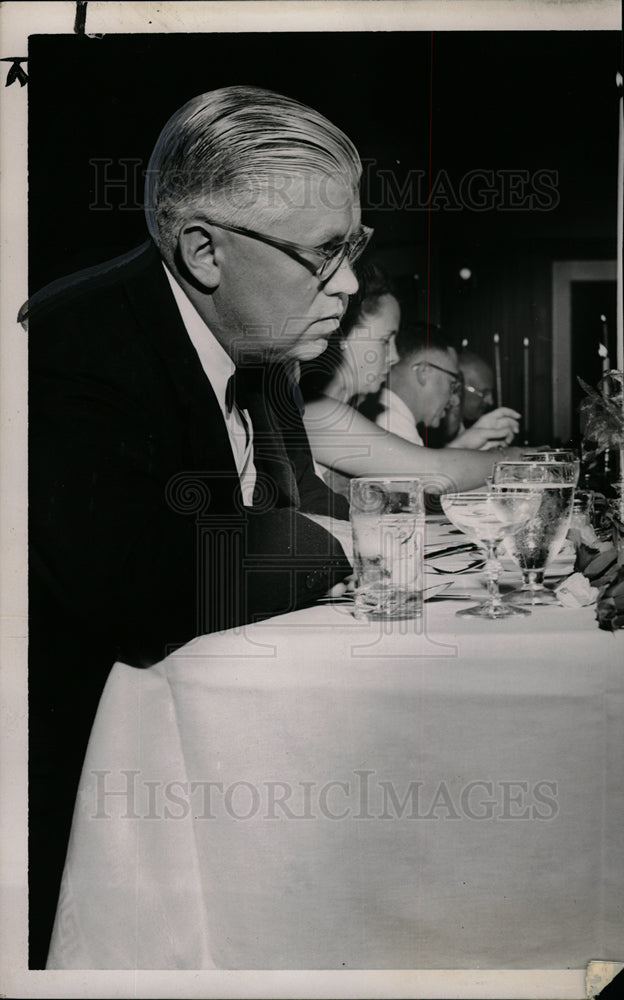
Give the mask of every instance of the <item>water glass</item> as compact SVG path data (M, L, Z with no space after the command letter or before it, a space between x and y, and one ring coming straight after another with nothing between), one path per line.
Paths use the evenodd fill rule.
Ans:
M554 462L573 463L575 470L575 486L578 482L580 474L580 460L577 453L574 449L555 448L534 451L530 450L522 450L522 461Z
M574 497L571 524L571 528L575 528L580 531L594 527L595 523L595 495L593 491L581 490L576 489Z
M564 543L571 519L577 473L573 462L526 461L520 462L507 461L495 464L493 472L494 488L504 492L529 488L540 498L539 507L533 519L507 542L507 549L520 566L523 576L523 586L509 595L509 600L521 605L558 603L555 594L544 585L544 575L547 564L560 550Z
M424 497L422 484L415 478L407 477L359 477L351 480L350 492L351 506L350 515L353 537L354 559L357 581L355 600L355 617L361 619L379 620L416 618L422 615L424 566L423 560L424 542Z
M598 546L598 539L594 527L595 520L594 491L575 490L572 512L568 533L568 539L577 553L581 545L592 547Z

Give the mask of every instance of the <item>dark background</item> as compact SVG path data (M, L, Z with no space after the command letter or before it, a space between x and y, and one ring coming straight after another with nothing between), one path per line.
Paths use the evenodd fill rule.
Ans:
M351 136L367 166L362 194L363 220L377 229L370 253L384 263L397 279L406 318L427 316L491 360L493 332L501 334L504 401L522 410L522 338L531 338L531 440L552 441L552 261L616 259L617 99L614 74L623 66L618 32L534 32L348 33L247 33L191 35L31 36L29 48L29 177L30 285L32 291L73 270L102 261L145 240L141 177L156 139L168 116L193 95L227 84L248 83L281 91L319 109ZM581 311L573 315L573 358L582 364L581 376L594 383L599 377L600 312L607 314L615 359L615 283L600 283L575 297ZM461 179L475 169L494 171L497 203L478 211L459 196ZM536 171L556 171L554 188L542 200L546 210L529 210L527 197L534 189ZM513 204L500 172L523 171L527 186ZM429 212L427 206L430 179L436 184ZM472 277L462 281L458 269L468 267Z

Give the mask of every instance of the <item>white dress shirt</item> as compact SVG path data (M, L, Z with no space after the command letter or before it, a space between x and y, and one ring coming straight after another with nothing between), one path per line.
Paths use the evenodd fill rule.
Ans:
M227 385L236 368L233 361L214 336L183 290L165 265L163 265L182 319L190 339L197 353L203 369L214 391L224 419L240 479L243 501L246 506L252 506L254 489L256 481L256 471L253 459L253 433L251 419L247 410L240 411L235 404L229 414L226 405L226 393Z
M424 446L424 442L418 432L413 415L407 405L392 391L384 387L380 392L379 403L384 409L376 418L376 424L383 429L407 440L416 445Z

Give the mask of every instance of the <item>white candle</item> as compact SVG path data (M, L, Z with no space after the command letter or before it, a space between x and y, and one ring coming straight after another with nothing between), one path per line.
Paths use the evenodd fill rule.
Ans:
M498 332L493 335L494 349L495 369L497 404L500 408L502 404L502 384L501 369L500 346L500 338Z
M529 431L530 427L529 410L529 348L530 344L528 336L523 339L524 355L524 367L523 371L524 377L523 411L525 438L525 444L529 444Z
M602 374L603 376L609 371L611 367L608 349L608 329L605 315L601 314L600 318L602 326L602 341L599 347L599 354L602 359Z
M623 293L622 270L624 265L623 242L624 183L624 121L622 89L623 85L623 76L619 72L616 76L616 84L620 92L618 104L619 130L617 184L617 295L616 318L617 346L617 367L621 372L624 368L624 316Z
M623 98L623 78L621 73L616 73L616 85L619 91L618 108L618 157L617 180L617 286L616 319L617 366L624 380L624 319L622 271L624 264L623 239L624 185L624 121ZM619 450L619 509L620 519L624 521L624 445ZM624 419L624 390L622 396L622 415Z

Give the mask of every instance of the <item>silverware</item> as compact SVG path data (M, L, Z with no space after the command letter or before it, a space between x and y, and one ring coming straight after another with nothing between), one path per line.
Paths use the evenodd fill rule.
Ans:
M319 604L336 605L350 605L354 603L354 598L350 596L333 597L328 597L324 596L317 599L315 603Z
M423 589L423 602L442 600L475 600L474 595L470 595L455 593L448 593L448 589L455 585L451 581L441 584L431 585ZM329 597L320 597L315 603L320 604L347 606L354 605L355 595L343 595L335 598Z
M428 596L424 596L423 603L446 600L452 600L456 599L461 600L465 600L469 599L466 595L449 593L449 588L453 587L454 584L451 580L450 582L426 588L424 592L426 595L428 591L433 591L433 593L429 593Z
M479 601L482 599L473 594L445 593L430 595L432 596L424 598L424 603L432 602L436 602L448 600L467 601Z
M472 572L479 572L485 565L485 558L480 558L473 561L463 568L455 569L446 569L435 566L431 564L427 566L427 572L431 571L441 575L460 575Z
M424 558L441 557L448 555L457 554L462 552L475 551L478 547L474 542L467 542L457 545L453 545L432 551L424 553Z

